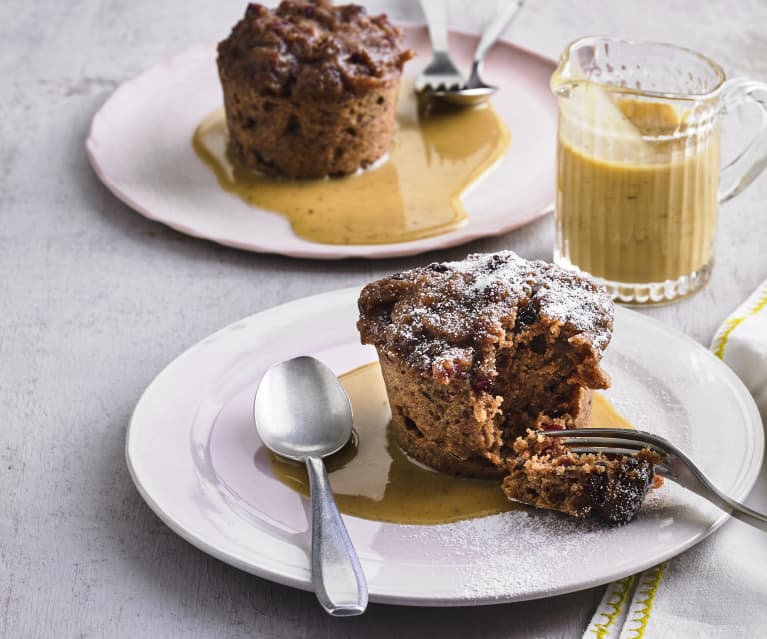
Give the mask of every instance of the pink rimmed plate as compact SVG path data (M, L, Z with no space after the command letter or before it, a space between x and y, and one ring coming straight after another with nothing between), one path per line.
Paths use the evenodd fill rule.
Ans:
M369 245L334 245L314 243L295 236L286 217L256 208L221 189L212 171L199 160L191 146L192 133L203 118L223 103L215 62L215 47L210 45L196 47L157 66L120 86L95 115L86 144L91 165L102 182L121 200L145 217L165 224L185 234L252 251L282 254L302 258L333 259L352 257L381 258L416 254L510 231L553 209L556 104L548 85L555 63L507 43L499 43L490 54L484 68L487 81L502 87L492 102L512 132L512 143L504 158L463 197L469 216L468 223L453 232L404 243ZM407 44L419 54L406 66L406 75L416 77L431 55L425 26L405 25ZM462 66L467 69L477 37L455 31L451 35L451 49Z
M252 403L260 376L273 363L302 354L317 356L339 374L376 359L373 349L361 346L355 327L357 289L348 289L303 299L248 317L206 338L178 357L150 383L137 405L128 428L126 450L131 475L141 495L165 523L195 546L227 563L264 578L303 589L310 589L308 501L272 477L266 453L256 434ZM600 585L650 567L691 547L722 525L728 517L706 501L667 481L665 486L651 494L635 521L618 528L596 522L576 521L556 513L519 511L439 526L396 525L343 516L367 577L372 601L405 605L456 606L518 601L561 594ZM722 490L739 500L745 497L756 479L763 455L763 429L755 403L736 376L705 348L684 335L636 312L617 308L614 337L603 362L614 383L607 396L635 426L661 434L684 448Z

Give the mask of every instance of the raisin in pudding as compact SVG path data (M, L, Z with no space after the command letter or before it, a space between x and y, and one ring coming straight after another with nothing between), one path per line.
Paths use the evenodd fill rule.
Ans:
M392 413L392 430L397 443L409 456L439 471L473 477L504 477L504 492L513 499L582 516L593 514L619 522L618 507L593 507L565 498L543 498L537 483L556 482L566 464L561 455L544 455L541 448L532 456L528 431L588 426L593 389L607 388L610 380L599 364L612 335L614 305L608 293L591 280L543 261L526 261L508 250L494 254L477 254L456 262L436 263L387 277L365 286L359 298L361 342L376 346ZM641 484L632 474L584 458L582 474L566 478L569 483L581 485L592 475L606 475L612 494L619 494L616 485ZM537 471L524 465L530 460L539 466ZM633 517L635 507L622 510ZM540 472L540 467L548 467L548 477ZM567 488L574 494L580 489L574 485ZM617 466L629 464L618 459Z
M401 70L413 53L401 47L402 34L384 15L369 17L363 7L355 5L332 6L329 0L285 0L274 10L250 3L242 20L235 25L229 37L219 44L217 63L222 86L231 150L242 165L268 175L298 179L350 174L373 163L387 153L392 143Z

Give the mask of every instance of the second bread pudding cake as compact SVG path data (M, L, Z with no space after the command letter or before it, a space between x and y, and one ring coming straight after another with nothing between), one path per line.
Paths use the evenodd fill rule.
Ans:
M653 480L651 460L639 460L640 472L629 472L638 461L627 457L582 460L576 455L550 454L553 443L530 445L538 439L529 431L588 426L593 389L608 388L609 380L599 364L612 335L614 306L608 293L591 280L543 261L526 261L508 250L499 253L470 255L465 261L435 263L378 280L364 287L359 299L361 341L376 346L392 412L392 431L398 443L413 458L440 471L474 477L505 477L504 490L511 498L581 516L593 514L618 522L632 518ZM621 507L603 507L615 495L620 495Z
M401 46L402 34L384 15L368 16L364 8L355 4L333 6L329 0L283 0L275 10L251 3L228 38L219 44L217 63L222 86L231 150L243 166L273 176L301 179L347 175L373 163L389 152L396 126L395 115L402 66L414 54Z

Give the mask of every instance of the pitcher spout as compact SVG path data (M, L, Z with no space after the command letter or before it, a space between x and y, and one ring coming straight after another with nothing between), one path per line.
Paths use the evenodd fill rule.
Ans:
M598 64L596 59L597 53L596 38L588 37L578 39L566 47L559 59L559 63L550 80L550 86L553 93L560 98L570 98L574 94L574 89L585 82L599 84L599 78L594 76L600 76Z

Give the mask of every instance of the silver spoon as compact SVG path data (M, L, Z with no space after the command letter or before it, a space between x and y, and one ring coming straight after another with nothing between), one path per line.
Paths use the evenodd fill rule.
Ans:
M463 86L439 90L435 90L427 85L424 90L434 97L461 106L474 106L485 102L498 90L497 86L486 84L480 77L482 65L487 54L524 4L524 0L499 0L496 14L481 36L474 53L470 78ZM423 4L430 0L421 0ZM432 28L430 23L430 35L432 32ZM431 16L427 12L427 19Z
M270 367L261 380L256 393L254 410L257 431L264 444L278 455L305 463L310 481L312 513L311 575L317 599L328 613L335 616L350 616L363 614L369 601L365 577L336 505L322 458L337 452L349 441L352 433L352 411L348 396L333 372L318 360L310 357L298 357Z

